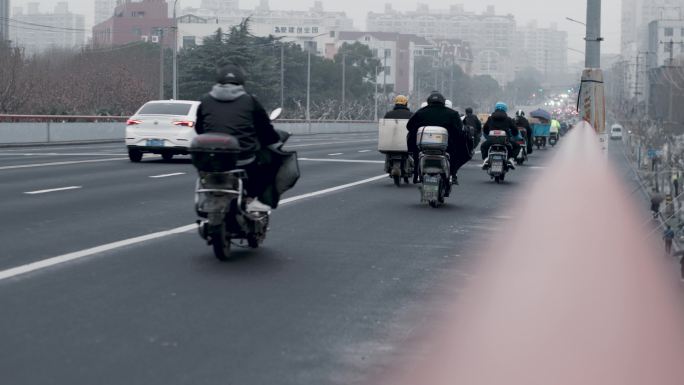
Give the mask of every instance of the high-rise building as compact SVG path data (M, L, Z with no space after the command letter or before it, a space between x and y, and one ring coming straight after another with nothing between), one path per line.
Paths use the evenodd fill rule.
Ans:
M372 31L393 32L413 34L430 39L457 39L469 42L472 48L474 57L473 73L479 75L489 75L502 84L512 80L514 73L514 67L511 58L515 40L516 23L513 15L497 15L493 6L488 6L485 12L478 14L465 11L462 5L455 5L446 10L431 10L427 4L419 4L415 11L401 12L394 10L391 5L387 4L383 13L369 13L367 17L367 30Z
M544 75L547 80L567 73L567 32L558 30L556 24L551 24L550 28L539 28L536 22L532 22L524 27L518 27L517 32L517 48L524 53L521 55L516 55L516 69L520 70L526 67L530 67L534 68Z
M620 76L624 88L620 93L630 98L634 97L639 100L643 100L648 97L647 86L647 67L663 63L662 52L663 48L659 43L657 47L651 40L653 36L658 35L658 30L664 30L664 23L656 24L656 30L653 34L649 26L655 21L684 20L684 0L622 0L621 37L621 54L624 65L620 66L620 71L624 71ZM661 57L657 59L658 51Z
M10 9L9 0L0 0L0 41L9 40L9 19L10 15L9 10Z
M13 17L13 22L10 26L10 37L15 44L24 48L27 53L38 53L50 48L77 48L83 46L85 41L85 16L71 13L66 2L59 2L52 13L40 13L38 3L28 3L27 12L16 13Z
M105 20L109 19L114 13L114 10L117 4L117 0L95 0L94 6L94 24L98 24Z

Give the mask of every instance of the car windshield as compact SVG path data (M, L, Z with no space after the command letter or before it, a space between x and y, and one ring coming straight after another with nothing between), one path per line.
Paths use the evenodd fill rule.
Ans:
M622 129L619 127L614 127L612 130L616 132L621 132Z
M193 104L185 103L149 103L144 105L138 113L138 115L188 115Z

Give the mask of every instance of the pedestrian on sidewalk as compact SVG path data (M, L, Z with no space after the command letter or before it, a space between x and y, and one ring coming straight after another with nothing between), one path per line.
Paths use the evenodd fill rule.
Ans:
M673 231L669 225L667 225L666 228L663 233L663 239L665 243L665 247L666 255L668 256L672 256L671 252L673 240L675 236L675 232Z
M659 193L654 187L651 192L650 197L651 206L650 208L653 214L653 218L657 218L659 214L660 210L660 206L664 198L663 194Z
M678 172L674 172L672 176L672 183L674 190L674 196L677 197L679 196L679 177Z

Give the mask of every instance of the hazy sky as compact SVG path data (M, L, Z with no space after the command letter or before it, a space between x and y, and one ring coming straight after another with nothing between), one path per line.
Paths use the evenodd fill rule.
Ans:
M383 12L385 2L390 2L396 10L414 10L418 2L427 3L433 9L446 9L451 4L464 4L467 11L483 12L487 4L495 5L498 14L509 13L514 15L518 24L522 25L532 20L538 20L541 27L547 26L551 23L557 23L559 29L568 31L568 47L584 51L584 26L564 20L566 16L583 21L586 17L586 5L585 1L551 0L542 1L536 0L426 0L347 0L343 2L327 0L323 0L324 7L329 10L344 11L354 19L356 28L365 28L365 16L368 11ZM605 39L603 46L603 53L619 53L621 0L602 0L602 17L603 21L602 34ZM93 21L93 0L68 0L72 12L85 14L88 26ZM312 5L314 0L270 0L271 9L307 9ZM32 0L41 3L41 11L50 11L59 0ZM254 8L259 0L240 0L241 8ZM200 0L178 0L182 6L199 6ZM569 51L568 58L571 63L583 59L582 55ZM10 0L12 6L20 6L32 1L30 0ZM538 6L541 2L545 7Z

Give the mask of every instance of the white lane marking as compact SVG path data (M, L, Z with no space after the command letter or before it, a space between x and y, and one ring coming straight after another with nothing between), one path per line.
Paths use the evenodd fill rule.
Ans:
M350 183L310 193L304 194L297 196L284 199L281 202L281 204L285 204L297 201L304 199L318 196L341 190L360 185L372 182L380 179L387 178L386 174L381 175Z
M40 270L60 264L120 248L156 239L191 231L196 231L198 225L193 223L188 225L127 239L106 244L79 251L66 254L0 271L0 281ZM388 177L384 174L378 176L330 188L296 196L284 199L280 201L280 205L284 205L301 200L318 196L379 180Z
M340 159L314 158L298 158L298 160L302 161L306 161L329 162L352 163L376 163L383 164L386 162L385 161L363 160Z
M299 144L297 145L287 145L287 143L284 147L285 149L292 148L306 147L317 146L329 145L344 144L349 144L363 142L374 142L378 140L376 139L359 139L361 140L349 141L328 142L320 143Z
M337 156L345 154L343 153L330 153L332 154L328 154L328 156Z
M0 153L0 156L118 156L116 155L123 156L127 156L127 153Z
M178 173L163 174L161 175L149 176L149 178L163 178L168 177L181 175L185 175L187 173L183 172L176 172Z
M0 170L18 169L27 168L41 167L52 166L65 165L78 164L89 163L102 162L122 160L128 160L128 158L109 158L105 159L100 159L77 161L73 161L53 162L49 163L27 164L22 165L6 166L0 167Z
M548 167L544 166L529 166L525 168L532 169L545 169Z
M480 154L481 154L481 151L477 150L479 151L475 151L475 153Z
M362 153L370 152L372 150L360 150L357 152Z
M69 190L80 189L83 187L81 186L69 186L65 187L57 188L42 190L38 190L34 191L24 192L24 194L34 195L38 194L51 193L49 192L64 191Z
M87 249L58 256L9 269L0 272L0 281L9 278L25 274L46 268L63 263L100 253L150 240L184 232L196 229L197 224L192 224L173 229L154 233L111 243Z

